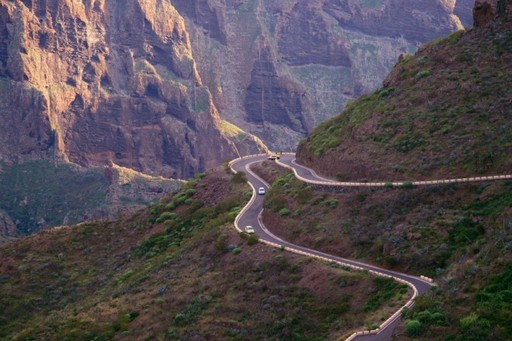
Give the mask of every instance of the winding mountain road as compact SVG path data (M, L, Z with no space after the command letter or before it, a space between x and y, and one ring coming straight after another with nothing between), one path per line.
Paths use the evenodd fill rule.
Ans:
M295 154L291 153L282 154L280 160L275 161L282 166L289 168L293 170L297 178L305 182L313 184L330 186L351 187L385 187L390 185L395 186L405 186L409 185L416 186L426 186L461 183L488 181L495 181L512 179L512 175L500 175L460 178L419 181L406 181L384 182L342 182L322 177L316 174L315 171L299 164L295 160Z
M261 218L263 207L264 196L256 194L259 187L269 188L269 184L252 172L249 166L267 160L267 155L255 155L233 160L230 165L233 172L245 172L249 183L253 190L253 194L251 200L242 210L235 220L235 227L241 232L246 225L252 225L260 241L276 247L284 248L289 251L328 261L333 262L359 270L366 270L375 275L386 277L390 277L411 287L413 291L413 297L402 307L378 328L374 330L357 332L351 335L347 340L356 340L388 341L400 318L401 310L412 306L416 297L428 291L434 284L428 279L404 274L384 269L357 261L338 257L290 243L272 234L264 225ZM322 182L326 185L331 185L333 181L319 177L312 170L294 163L294 155L282 155L279 163L284 166L293 169L299 179L305 179L309 182Z

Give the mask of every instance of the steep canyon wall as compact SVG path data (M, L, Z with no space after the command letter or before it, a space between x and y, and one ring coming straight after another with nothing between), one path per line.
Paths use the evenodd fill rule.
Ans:
M193 53L201 77L212 94L215 104L224 118L262 138L270 148L294 150L298 140L308 133L319 123L339 113L348 101L379 86L400 55L414 52L421 43L448 34L472 23L470 0L403 1L399 0L297 0L283 1L261 0L173 0L175 7L185 18L185 25L190 35Z
M263 0L0 0L0 186L4 193L13 193L0 204L0 236L32 232L44 227L101 216L91 212L116 212L128 202L142 203L160 196L176 185L164 179L150 179L137 175L137 181L125 181L120 184L110 178L90 175L131 170L166 177L187 178L237 156L263 151L265 147L256 135L274 150L294 150L297 143L319 123L339 113L348 101L377 87L400 55L412 52L423 42L449 33L464 26L471 25L471 0L289 0L285 1ZM60 173L54 169L61 169L76 195L65 203L55 184ZM95 196L99 199L84 211L62 212L62 208ZM64 165L68 162L82 166L84 173L71 168L51 168L54 162ZM80 188L83 181L98 191L94 195ZM46 179L43 187L32 179ZM92 184L97 177L101 185Z
M262 138L273 149L294 149L298 140L311 131L318 123L339 113L348 101L377 87L400 55L412 52L423 42L449 33L462 27L458 15L468 23L471 10L467 0L454 1L352 0L300 0L282 1L260 0L127 0L123 1L101 0L2 0L0 7L0 99L0 160L9 164L35 159L56 158L88 166L104 165L110 162L150 174L177 177L187 177L237 155L263 150L257 139L237 127Z
M225 131L226 124L221 120L213 103L209 89L203 84L194 61L189 37L183 19L169 1L46 0L2 1L0 8L0 29L2 33L0 45L0 159L8 165L34 159L56 158L86 166L106 165L110 162L150 174L185 178L237 156L235 142L244 153L258 151L256 140L239 130Z

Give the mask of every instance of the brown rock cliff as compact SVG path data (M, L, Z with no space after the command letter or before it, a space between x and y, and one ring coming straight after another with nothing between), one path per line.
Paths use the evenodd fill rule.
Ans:
M473 10L474 22L475 27L482 26L488 23L494 19L503 19L508 21L512 21L512 2L508 0L476 0L475 5Z
M471 7L466 0L405 1L397 0L370 1L350 0L299 0L285 1L263 0L174 0L174 4L185 19L185 25L190 35L193 53L201 79L210 90L215 104L223 118L262 138L273 149L295 149L297 142L321 122L338 114L347 102L378 87L401 54L414 52L421 43L443 36L463 27L454 10L466 19L463 25L471 25Z
M67 0L36 0L32 1L2 1L0 8L0 30L3 36L0 46L1 118L0 159L9 163L54 156L83 165L104 165L111 161L123 166L151 174L185 178L211 167L237 155L233 142L222 130L222 123L213 104L209 90L203 85L192 55L190 40L182 18L170 1L119 1L97 0L82 2ZM253 151L257 150L254 140L249 138L240 147Z
M279 2L267 0L197 0L129 1L98 0L79 3L69 0L2 1L0 7L0 67L3 128L6 133L1 134L0 158L6 162L20 162L27 159L57 157L84 165L102 165L111 160L117 164L152 174L186 177L236 155L234 143L241 153L258 151L254 137L239 131L234 135L224 132L221 117L260 137L275 149L294 149L298 140L308 133L320 122L340 112L348 101L377 87L400 54L414 51L420 43L432 38L445 35L462 26L454 13L457 1L437 0L432 2L387 0L377 2L310 0ZM456 10L465 14L463 6Z

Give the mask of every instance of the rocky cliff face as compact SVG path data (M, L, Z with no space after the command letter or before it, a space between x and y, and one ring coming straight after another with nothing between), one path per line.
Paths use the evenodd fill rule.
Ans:
M117 168L112 174L128 174L132 170L152 175L176 178L187 178L241 154L258 152L264 147L259 139L220 119L209 90L204 84L197 70L184 20L169 1L115 0L1 0L0 5L0 185L3 195L0 201L0 238L34 232L47 227L110 216L159 198L177 187L176 181L143 175L129 176L120 183L115 176L97 176L104 166ZM78 171L70 171L69 163L84 166Z
M476 0L475 5L473 10L474 20L474 26L476 27L483 26L490 22L491 20L498 19L504 20L510 22L512 21L512 2L508 0Z
M54 156L82 165L103 165L111 161L123 166L148 173L174 177L187 177L237 155L232 138L222 131L223 125L213 104L209 90L204 86L196 68L187 31L183 19L169 1L116 1L98 0L79 2L68 0L26 0L22 1L2 1L0 8L0 26L2 40L0 44L0 137L0 159L9 164ZM240 148L256 151L254 140L240 133L249 143L239 143Z
M259 136L275 149L293 149L297 141L311 131L314 126L339 112L349 100L377 87L400 54L414 51L420 43L460 28L461 24L454 11L463 16L470 10L464 0L409 1L389 0L370 1L348 0L296 0L284 2L265 0L132 0L126 1L96 0L77 3L70 0L4 0L0 6L0 77L1 117L0 158L7 163L21 162L27 159L57 157L83 165L102 165L111 160L120 165L148 173L176 177L186 177L236 155L236 148L242 153L257 151L255 138L237 129L227 129L220 117Z
M464 18L464 25L471 26L471 0L402 1L398 0L361 1L357 0L299 0L283 1L261 0L173 0L175 7L185 18L185 27L190 34L193 53L201 78L212 93L214 102L223 117L260 137L271 147L277 149L295 149L297 141L308 133L319 123L339 113L348 101L379 86L399 55L415 51L420 44L437 37L444 36L463 26L455 12Z
M473 16L472 12L475 2L475 0L457 0L455 4L454 10L454 14L460 19L464 27L469 28L473 25Z
M406 1L400 0L293 0L287 1L255 0L0 0L0 172L12 171L13 167L35 160L69 162L92 168L113 164L152 175L185 178L239 155L257 152L265 148L254 135L260 136L275 149L294 149L297 142L319 123L341 111L347 101L378 86L399 55L414 51L421 42L451 32L461 26L453 10L465 12L463 7L454 7L463 0ZM12 224L5 218L1 230L11 232ZM19 218L11 220L20 229Z

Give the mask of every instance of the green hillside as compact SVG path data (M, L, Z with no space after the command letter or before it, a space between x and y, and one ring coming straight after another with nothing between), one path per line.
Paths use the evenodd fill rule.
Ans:
M373 277L363 272L357 272L294 255L258 242L257 238L240 235L233 229L233 220L252 193L245 183L243 174L234 176L222 169L201 176L187 183L180 192L149 208L139 211L136 215L109 222L98 222L47 231L0 246L0 340L186 340L199 339L224 340L322 340L342 337L356 328L375 327L410 297L411 293L407 287L391 280Z
M331 254L359 260L406 273L431 276L439 286L424 298L420 298L412 311L408 312L404 330L397 330L400 340L410 337L422 340L510 340L512 333L509 322L512 303L510 299L512 259L512 181L423 187L392 187L376 189L350 189L336 190L311 187L298 180L286 169L278 167L275 163L268 162L254 169L273 186L266 197L263 221L274 234L288 241Z
M457 32L446 38L434 41L422 47L414 56L409 55L402 57L384 82L384 87L349 104L344 112L337 117L318 126L311 136L301 143L298 150L298 160L317 169L321 173L343 180L347 179L370 180L415 179L509 173L512 165L512 128L510 118L512 114L512 68L512 23L503 23L498 20L488 26Z
M114 217L123 212L137 210L162 197L167 193L176 191L180 187L182 182L178 180L150 176L116 165L86 169L70 163L58 163L50 161L37 160L0 168L0 211L5 213L4 219L9 220L0 225L0 238L3 225L12 225L11 237L30 234L46 228L62 225L73 224L92 219Z
M274 185L267 197L264 221L276 235L291 241L345 257L357 258L396 270L432 276L438 287L419 299L412 310L404 313L403 324L394 332L399 340L511 340L512 280L512 181L418 187L413 186L332 190L308 186L295 179L288 171L270 163L258 168L259 174ZM353 102L337 117L320 125L313 134L299 145L297 160L321 174L342 180L380 181L434 179L512 173L512 135L511 131L512 103L512 24L501 17L481 26L427 44L414 55L401 58L380 89ZM511 1L499 1L498 9L505 11L510 19Z

